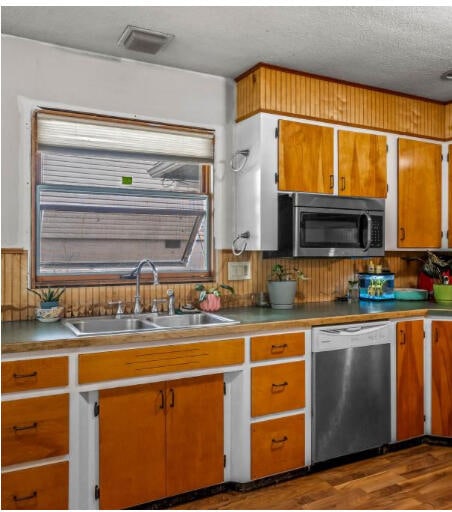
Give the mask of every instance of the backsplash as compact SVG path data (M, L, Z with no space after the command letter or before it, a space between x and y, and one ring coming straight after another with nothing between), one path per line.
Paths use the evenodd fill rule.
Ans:
M261 291L267 292L266 282L271 273L271 267L276 263L288 264L302 270L309 279L298 283L296 303L333 301L336 296L344 295L348 280L356 273L366 270L369 260L365 259L262 259L262 252L248 252L239 257L233 256L231 251L217 251L217 282L232 285L235 290L235 295L223 294L222 301L222 308L246 306L252 305L254 293ZM39 299L33 294L27 292L27 276L28 254L24 249L2 249L2 321L25 320L34 318ZM109 306L109 301L121 300L125 301L125 309L128 313L132 312L135 292L135 286L133 282L129 285L110 286L76 287L67 288L60 302L65 308L65 317L93 316L111 314L116 306ZM424 252L394 252L385 254L384 263L395 275L395 287L416 287L420 261L406 259L421 256ZM152 299L166 297L166 290L171 287L175 290L177 306L196 301L197 294L194 290L194 284L164 284L155 286L151 284L142 284L141 289L145 309L149 310ZM229 261L249 261L251 265L251 279L240 281L227 281L227 270ZM381 263L383 258L375 258L374 263Z

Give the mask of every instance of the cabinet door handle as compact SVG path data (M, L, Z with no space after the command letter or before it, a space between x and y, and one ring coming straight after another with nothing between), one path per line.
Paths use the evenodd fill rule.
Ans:
M439 333L437 328L435 328L434 342L437 343L439 342Z
M28 374L23 374L13 373L13 377L16 379L29 378L36 377L38 374L38 372L36 371L33 372Z
M401 239L401 241L405 240L406 233L405 232L405 228L401 227L400 229L401 233L400 241Z
M272 352L276 350L283 350L288 347L287 343L283 343L285 344L277 344L279 345L272 344L271 346L271 350Z
M26 496L20 497L19 497L15 495L14 494L13 499L16 503L17 502L28 500L35 498L37 495L37 491L33 491L32 494Z
M165 395L163 390L159 390L160 398L161 398L160 409L164 409L165 407Z
M402 345L406 344L406 339L405 332L404 330L400 330L401 338L400 344Z
M272 387L276 388L280 388L284 387L288 385L288 382L285 382L281 383L276 383L278 384L272 383Z
M278 439L276 439L272 438L272 443L276 444L279 443L283 443L287 441L288 439L288 438L285 434L282 438Z
M33 423L29 425L19 426L14 425L13 427L12 427L15 432L20 431L26 430L33 429L37 428L38 424L37 422L33 422Z
M173 388L171 388L170 391L171 399L170 403L170 407L173 408L175 405L175 393Z
M346 187L346 179L345 177L341 177L341 191L345 191Z
M330 178L330 189L333 189L334 187L334 176L332 173L329 178Z

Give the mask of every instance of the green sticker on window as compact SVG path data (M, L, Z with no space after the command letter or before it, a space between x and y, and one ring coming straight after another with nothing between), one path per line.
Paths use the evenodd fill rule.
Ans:
M123 176L122 179L122 184L125 185L131 185L133 180L131 176Z

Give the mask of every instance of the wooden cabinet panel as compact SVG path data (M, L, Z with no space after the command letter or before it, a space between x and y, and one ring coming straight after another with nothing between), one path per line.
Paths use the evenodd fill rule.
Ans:
M104 509L115 509L128 507L163 497L166 493L165 410L165 382L154 384L150 384L105 390L99 392L100 407L99 416L99 460L100 506Z
M440 321L432 321L432 434L442 436L452 437L452 322Z
M326 193L333 193L333 128L288 121L279 120L278 172L278 189L284 191L292 191Z
M288 410L291 410L304 407L305 403L305 365L304 361L256 367L251 369L251 383L252 389L251 394L252 398L251 405L252 417Z
M99 458L100 504L102 509L114 509L130 507L168 496L220 483L224 480L223 458L224 416L223 374L206 376L100 391L99 444Z
M220 483L224 480L223 451L223 425L224 421L223 406L223 374L213 375L167 382L167 494L172 495Z
M448 148L448 247L452 247L452 145L449 145Z
M2 402L2 466L23 462L36 460L68 453L69 423L69 394L58 395Z
M197 369L238 364L244 363L244 338L209 342L192 343L137 349L119 350L79 355L79 380L80 384L109 380Z
M31 359L7 362L2 362L2 393L14 392L68 385L68 357L54 357L52 358Z
M304 415L301 414L292 416L251 424L251 479L261 478L268 475L282 472L305 466L305 442L304 444L305 432Z
M304 355L305 350L305 333L285 333L283 334L271 335L252 337L251 340L251 361L257 361Z
M408 248L441 247L441 145L405 139L399 139L398 144L398 247Z
M68 462L59 462L61 463L52 464L21 470L3 473L1 478L2 486L2 499L1 497L2 510L63 510L68 509Z
M386 137L373 134L347 131L338 131L338 156L339 182L338 187L339 195L369 197L374 197L385 198L387 193L386 141Z
M397 439L402 440L413 437L424 435L424 390L423 367L424 327L422 319L413 321L397 322L397 335L396 339L397 345Z

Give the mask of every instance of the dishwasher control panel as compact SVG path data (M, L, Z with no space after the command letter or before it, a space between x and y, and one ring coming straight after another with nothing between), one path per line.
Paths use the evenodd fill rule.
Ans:
M312 352L318 352L332 350L337 350L379 344L390 343L394 335L392 327L389 322L368 322L370 323L350 324L346 324L330 326L316 327L312 328Z

